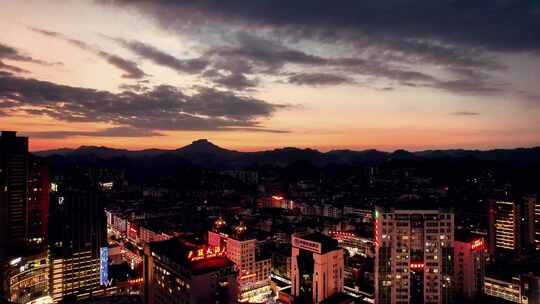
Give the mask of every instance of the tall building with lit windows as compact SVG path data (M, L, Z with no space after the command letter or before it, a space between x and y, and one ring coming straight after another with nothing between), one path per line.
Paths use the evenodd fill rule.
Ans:
M455 236L454 247L454 271L455 291L457 296L461 299L473 300L482 293L484 285L485 269L485 252L487 251L485 239L471 234L465 231L458 231Z
M534 206L534 241L535 247L537 251L540 251L540 202L537 198L534 201L535 208Z
M75 176L69 176L54 186L50 196L49 227L50 281L50 292L55 302L59 301L64 298L79 299L91 296L95 293L103 290L102 286L107 284L108 247L106 236L106 223L103 202L99 194L99 190L88 177L79 174Z
M27 220L27 238L32 244L41 243L46 239L48 227L49 190L50 186L48 167L41 161L34 157L30 157L29 162L28 189Z
M489 253L493 255L498 251L503 251L518 253L521 251L521 226L520 207L518 203L514 201L494 200L490 202L489 211L488 239L489 245Z
M208 245L215 247L225 247L227 256L236 266L239 271L238 278L238 283L239 289L238 296L240 302L261 303L266 302L271 294L270 278L271 268L271 254L261 249L261 243L265 242L255 233L248 231L247 227L241 223L232 229L228 229L228 227L223 219L219 217L216 221L212 230L208 232Z
M25 244L27 233L27 201L28 161L28 138L17 136L16 132L12 131L2 131L0 137L0 222L2 227L0 229L0 262L21 253L20 248Z
M397 304L420 303L438 304L451 303L453 299L453 267L454 215L450 211L415 209L388 209L376 207L375 212L375 303L382 304Z
M524 227L525 232L524 241L526 245L531 246L538 251L540 251L540 203L535 195L528 195L523 198L523 208L524 212L523 219L525 220Z

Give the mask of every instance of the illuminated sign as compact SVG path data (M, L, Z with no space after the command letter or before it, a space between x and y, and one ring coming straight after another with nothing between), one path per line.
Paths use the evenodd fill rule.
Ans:
M337 237L356 237L356 235L355 234L350 232L336 231L330 230L329 232L332 236Z
M215 246L203 246L189 251L187 255L187 259L192 262L218 256L224 256L225 254L225 247Z
M100 250L100 284L105 286L108 282L108 247L101 247Z
M302 249L310 251L316 253L321 254L322 249L320 243L307 240L303 239L293 236L292 241L293 246Z
M477 239L472 242L471 247L472 250L479 250L483 249L484 245L484 240L482 239Z
M413 263L412 263L408 266L413 270L422 270L424 267L424 263L420 262L415 262Z
M114 185L114 183L112 182L103 182L105 183L100 183L101 188L104 190L112 190L112 189Z
M133 223L129 223L129 227L128 236L132 239L136 239L138 237L139 231L137 225Z
M144 278L140 277L142 278L132 279L128 280L128 283L131 285L138 285L144 283Z
M277 196L275 195L271 197L275 200L283 200L284 199L283 196Z

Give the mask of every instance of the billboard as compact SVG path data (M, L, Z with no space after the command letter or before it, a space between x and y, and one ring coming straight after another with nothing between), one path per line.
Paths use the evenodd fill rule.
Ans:
M100 250L100 284L102 285L106 285L109 283L108 280L108 247L101 247Z

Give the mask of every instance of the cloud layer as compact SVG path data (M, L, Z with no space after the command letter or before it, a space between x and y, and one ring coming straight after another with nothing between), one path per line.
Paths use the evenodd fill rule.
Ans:
M247 61L245 75L255 71L271 73L282 70L285 66L293 64L316 67L311 73L328 73L327 68L346 70L330 73L342 78L373 77L396 81L394 85L407 84L438 89L458 94L473 95L490 95L497 90L503 90L506 84L497 80L497 76L507 68L496 59L496 54L511 52L531 52L537 54L540 49L540 5L534 0L514 1L463 0L443 1L415 0L364 1L346 0L337 2L321 0L303 0L293 1L245 0L220 1L206 0L158 1L96 0L101 4L137 10L141 14L149 16L164 28L186 35L200 35L202 28L221 33L228 44L208 51L215 56L226 60ZM317 43L338 49L354 50L352 56L325 58L317 54L310 54L297 47L307 43ZM437 75L425 72L424 65L438 71ZM262 36L278 38L273 41L265 41ZM229 42L231 35L237 34L236 41ZM295 45L294 49L284 45Z
M125 127L121 129L115 128L104 131L101 135L116 136L125 135L132 136L136 133L143 135L147 135L154 130L182 131L187 130L242 130L267 131L260 126L260 119L268 118L276 111L287 106L268 103L261 100L209 88L199 87L196 93L189 95L175 87L164 85L157 86L147 91L141 92L126 90L116 94L106 91L61 85L49 82L11 76L0 76L0 109L24 111L32 115L45 115L61 121L78 122L100 122ZM270 132L275 132L280 130L266 130Z
M29 28L34 32L51 37L61 39L83 50L88 51L99 57L103 59L113 66L114 66L124 72L122 76L123 78L136 79L141 79L147 76L144 72L138 65L135 61L128 60L119 56L102 50L96 47L90 45L83 41L67 37L61 33L34 28Z

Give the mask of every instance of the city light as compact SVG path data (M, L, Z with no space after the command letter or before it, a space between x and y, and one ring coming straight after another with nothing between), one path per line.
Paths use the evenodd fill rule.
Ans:
M8 263L12 266L16 265L22 261L22 257L18 257L13 259Z

